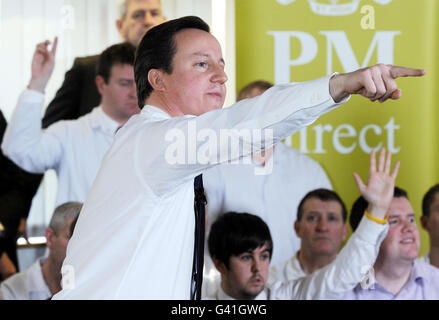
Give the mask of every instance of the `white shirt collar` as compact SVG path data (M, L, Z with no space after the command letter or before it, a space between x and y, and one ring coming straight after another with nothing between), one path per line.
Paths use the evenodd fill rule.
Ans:
M114 120L104 112L101 106L98 106L93 109L89 115L92 128L99 128L104 132L111 134L115 134L117 130L121 125L116 121Z
M141 113L141 114L146 115L146 116L155 120L164 120L172 118L170 115L161 109L155 106L150 105L146 105L142 108Z

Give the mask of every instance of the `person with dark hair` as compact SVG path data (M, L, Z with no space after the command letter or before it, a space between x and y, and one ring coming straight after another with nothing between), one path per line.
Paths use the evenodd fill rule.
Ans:
M51 298L51 296L61 290L61 281L62 277L61 272L62 263L65 257L68 242L74 229L73 221L77 219L82 207L82 203L76 202L68 202L57 207L52 216L48 226L45 231L46 242L49 252L47 256L41 257L29 268L9 278L0 285L0 300L46 300Z
M311 190L319 188L331 189L332 185L325 171L317 161L295 149L279 142L277 145L247 157L248 162L226 164L212 168L203 173L203 180L209 205L207 212L210 220L214 221L217 216L223 212L240 210L246 212L250 212L262 218L270 228L274 244L273 256L270 265L275 266L287 261L300 247L300 238L291 230L296 218L297 206L304 195ZM207 251L205 257L205 270L203 284L203 294L208 297L218 290L220 276L213 264ZM238 93L238 101L255 97L260 95L273 86L270 82L259 80L248 84ZM241 191L246 189L246 196L242 197Z
M44 101L44 90L53 70L57 39L55 39L51 51L48 50L49 41L38 44L32 62L32 77L27 88L20 96L11 121L6 131L2 146L3 153L24 170L34 173L43 173L49 169L54 169L58 177L58 188L56 200L56 205L69 201L84 201L93 182L105 153L112 142L118 128L122 126L131 116L139 112L136 93L133 68L135 52L135 47L128 43L111 46L102 53L96 80L97 85L102 95L102 103L100 107L94 109L91 113L76 120L64 121L53 125L46 129L41 128L41 111Z
M314 271L322 268L334 261L340 248L348 233L348 227L346 223L347 215L347 211L344 203L337 193L331 190L325 189L316 189L306 194L299 204L297 212L297 219L294 225L294 229L301 241L300 249L289 259L277 266L275 264L271 269L269 283L271 284L277 281L283 282L297 279L313 273Z
M423 198L422 205L422 211L421 222L422 228L428 232L429 236L430 246L430 250L422 257L420 259L425 262L439 268L439 184L436 184L429 189L426 193Z
M219 300L237 299L242 300L266 300L267 298L264 288L268 277L270 260L272 255L273 245L269 229L265 222L257 216L246 213L229 212L220 215L211 227L208 238L208 246L210 254L215 266L221 275L221 282L217 292L211 298Z
M340 299L369 300L422 300L439 299L439 269L436 268L417 259L419 253L420 241L419 231L416 224L415 214L409 200L407 192L401 188L395 186L388 213L389 230L380 247L377 258L373 267L365 271L366 275L362 282L353 289L341 295ZM353 204L350 214L350 222L352 230L356 230L363 215L367 213L369 202L361 196Z
M135 75L139 106L143 107L140 114L132 117L118 133L104 160L82 211L64 263L75 269L75 286L55 294L54 299L181 299L198 298L204 245L204 217L199 200L194 213L194 198L198 201L202 184L201 173L213 166L260 152L316 120L319 116L346 101L351 93L359 93L373 100L397 99L401 96L394 79L400 76L423 75L425 71L401 67L380 65L345 74L338 74L303 83L275 86L261 96L241 101L229 108L221 109L224 103L226 75L224 69L225 64L219 42L209 32L209 26L198 17L185 17L160 24L146 33L137 49ZM370 228L366 226L372 238L373 248L361 248L362 257L371 257L365 252L373 252L380 233L386 227ZM265 132L252 140L235 133L238 129ZM375 211L376 218L384 216L383 212Z

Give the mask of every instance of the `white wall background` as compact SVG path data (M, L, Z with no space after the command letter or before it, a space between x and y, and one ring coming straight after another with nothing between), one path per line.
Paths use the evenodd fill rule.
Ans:
M47 39L53 40L55 36L59 36L59 42L55 70L46 91L46 104L51 101L63 81L65 72L71 68L75 57L89 55L98 54L110 45L119 42L120 38L115 26L117 14L116 0L0 0L0 87L0 108L5 116L9 120L20 92L25 88L30 77L30 64L33 52L36 44ZM165 16L170 19L188 15L197 15L203 19L212 26L212 33L217 36L223 47L229 81L227 85L228 95L225 105L231 105L235 99L234 8L234 0L162 0L163 7ZM28 227L35 225L47 225L53 212L56 193L56 175L52 172L48 172L41 187L34 199L28 222Z

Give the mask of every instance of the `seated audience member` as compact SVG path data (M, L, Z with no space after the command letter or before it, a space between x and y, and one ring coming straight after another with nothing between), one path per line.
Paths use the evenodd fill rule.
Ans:
M18 269L18 264L16 242L19 236L26 236L26 221L29 213L33 198L38 188L40 176L28 173L20 168L4 155L0 149L0 242L5 254L2 259L7 259L13 263L14 269ZM6 121L0 109L0 144L1 144L7 125ZM6 279L0 274L0 281ZM8 268L9 272L7 274L12 270Z
M368 209L371 213L362 218L358 228L333 262L305 277L283 283L279 282L265 289L265 294L268 299L329 299L337 297L341 294L353 289L362 279L363 266L374 263L378 249L388 228L387 222L384 218L392 198L392 193L399 166L398 162L390 175L391 156L389 152L386 159L384 148L380 153L378 167L376 163L374 150L371 154L369 177L366 186L356 172L354 176L361 194L370 202ZM249 275L248 269L238 267L234 271L230 257L228 270L224 264L227 259L223 257L218 260L218 255L222 252L231 252L231 256L237 255L250 247L247 241L236 242L230 251L217 249L210 251L215 262L224 278L233 278L236 274L244 276L235 282L235 291L240 293L242 299L244 288L253 295L247 294L247 298L256 297L262 298L260 286L265 283L267 271L263 268L268 268L268 261L260 265L261 271ZM239 297L232 290L226 291L229 285L223 284L219 292L214 297L218 298ZM264 257L261 252L264 248L264 242L259 242L259 246L251 250L251 255L241 256L244 260L250 257L259 257L261 261ZM228 237L229 230L213 231L223 238ZM211 246L211 237L209 233L209 251ZM255 264L254 270L258 270L259 266ZM240 273L241 269L247 271ZM259 259L254 261L259 264Z
M365 279L353 289L342 295L341 299L376 300L387 300L392 299L410 300L439 299L439 270L417 259L419 253L420 237L416 223L415 214L409 201L407 192L401 188L395 187L393 197L388 212L389 231L381 245L375 264L366 275ZM350 218L351 228L355 230L360 220L367 211L368 202L361 196L352 206Z
M436 186L431 187L428 191L424 196L422 204L422 212L421 223L423 228L429 233L430 245L430 250L422 257L420 259L427 263L439 268L439 184L434 185Z
M232 299L247 300L263 300L267 299L264 289L268 276L269 270L269 266L272 253L272 241L269 229L265 222L260 218L251 214L243 213L228 212L219 216L212 226L208 238L208 246L211 257L215 266L221 275L221 282L216 293L211 298L219 300L228 300Z
M70 238L72 230L71 226L81 211L82 204L77 202L68 202L56 208L53 214L48 227L45 232L47 246L49 250L48 256L39 258L31 267L24 271L16 274L5 281L0 285L0 299L9 300L44 300L48 299L61 290L61 267L66 254L67 245Z
M316 270L322 268L334 261L341 246L342 242L346 239L348 232L348 228L346 223L347 213L345 205L336 192L325 189L318 189L310 192L301 200L297 212L297 219L294 225L295 232L301 240L301 245L300 249L292 258L277 266L273 266L270 271L269 283L271 284L277 281L283 282L297 279L310 274Z
M289 259L300 247L300 239L291 230L296 218L297 205L307 192L319 188L333 189L323 168L312 158L279 142L276 146L248 158L250 164L245 164L243 159L239 164L226 164L214 167L203 173L203 179L208 201L208 217L212 222L220 213L229 211L240 212L250 212L262 218L270 228L273 239L273 257L271 263L277 265ZM212 295L218 288L220 276L214 267L207 252L205 252L205 269L203 283L203 292L208 296ZM273 85L264 81L256 81L249 84L238 93L238 101L260 95ZM246 197L241 197L242 190L246 190Z
M102 96L101 106L94 108L92 112L76 120L61 121L42 131L41 122L41 111L44 101L44 90L53 71L57 40L56 38L52 48L48 50L49 41L38 44L32 62L32 77L27 88L21 95L11 121L6 131L2 147L3 153L23 169L33 173L43 173L48 169L54 169L58 177L58 188L56 204L64 203L68 201L84 201L99 169L103 158L111 144L117 131L131 116L140 112L137 101L133 67L135 51L135 47L127 43L112 46L101 53L96 80L97 86Z

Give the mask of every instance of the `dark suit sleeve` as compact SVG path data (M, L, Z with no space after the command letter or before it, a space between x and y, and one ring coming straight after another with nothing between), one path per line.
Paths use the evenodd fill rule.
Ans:
M5 227L15 229L18 225L20 218L27 218L33 198L38 189L42 176L38 174L33 174L23 170L16 165L0 151L0 221L2 221ZM6 121L1 111L0 112L0 144L1 144L6 127Z
M75 59L73 66L65 75L64 81L61 87L57 92L54 99L50 103L47 108L43 120L43 128L46 128L52 124L60 120L65 120L76 119L89 112L100 103L100 96L95 84L96 68L99 60L99 56L83 57Z

